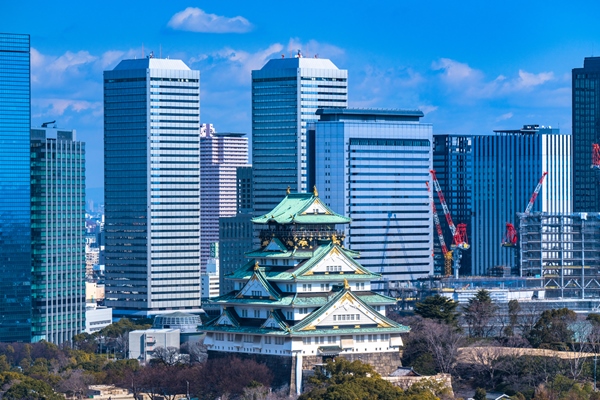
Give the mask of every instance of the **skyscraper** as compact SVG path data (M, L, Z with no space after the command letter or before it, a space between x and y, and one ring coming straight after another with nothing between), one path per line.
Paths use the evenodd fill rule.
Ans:
M172 310L200 310L200 137L199 72L191 70L180 60L148 58L133 60L123 60L111 71L104 71L105 230L106 304L115 308L115 315L147 315L168 312Z
M352 222L346 229L346 246L361 253L361 264L378 274L382 275L383 282L378 282L373 286L377 290L392 289L412 280L433 275L433 248L432 215L426 183L430 180L429 171L432 165L432 125L418 122L423 115L422 111L398 110L338 109L318 109L320 120L308 127L309 158L315 165L310 167L309 184L315 184L318 189L319 197L333 210L351 218Z
M527 125L520 129L495 131L490 135L435 135L434 157L437 175L455 224L465 221L471 249L465 252L466 261L463 265L462 272L474 275L487 275L495 267L516 267L515 248L501 247L507 221L517 226L517 213L523 213L543 173L548 173L532 210L553 213L570 213L572 194L571 175L571 135L563 134L556 128ZM443 228L447 233L449 229L441 217ZM471 263L470 271L465 270L470 257ZM445 241L452 243L448 234Z
M30 35L0 33L0 149L0 210L0 341L31 341L31 262L30 197Z
M472 237L471 226L472 201L473 158L472 147L473 137L455 134L451 135L446 134L440 135L434 134L433 157L433 167L435 171L453 220L454 224L467 223L467 238ZM436 275L443 275L445 271L445 261L439 241L437 236L434 241L434 270ZM460 269L460 275L471 274L471 250L461 252ZM454 239L444 218L440 213L439 218L443 228L443 235L446 244L450 250ZM433 194L433 201L435 201L438 213L443 212L437 194Z
M573 161L573 212L600 212L600 171L591 168L592 158L592 144L600 142L600 57L585 57L583 68L573 68L572 73L572 125L573 147L572 153Z
M243 133L217 133L211 124L203 124L201 128L201 222L201 266L204 272L206 263L210 256L211 245L219 241L219 218L236 216L237 211L237 203L236 188L237 184L236 173L237 167L246 166L248 161L248 140Z
M85 144L76 140L74 131L59 130L48 128L31 128L31 174L32 296L32 341L36 342L42 340L58 344L68 341L85 329L85 182Z
M338 69L329 59L303 58L299 55L295 58L271 59L259 70L252 71L252 140L254 200L255 215L261 215L273 209L285 195L288 185L292 191L304 192L310 189L307 184L307 158L306 125L319 119L315 114L317 107L340 108L347 108L347 71Z
M221 294L225 294L235 289L233 282L225 277L247 262L246 253L253 244L253 235L252 212L253 208L252 171L252 166L246 166L236 168L237 188L236 187L237 206L237 214L231 217L219 218L219 288Z

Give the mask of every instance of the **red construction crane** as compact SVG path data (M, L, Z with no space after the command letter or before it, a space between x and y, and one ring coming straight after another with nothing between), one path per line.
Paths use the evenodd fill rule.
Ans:
M452 274L452 252L447 249L440 222L435 205L429 184L429 182L425 182L427 187L428 192L430 197L433 216L434 221L440 245L443 254L444 260L444 273L447 277Z
M507 247L515 247L517 244L517 231L512 223L506 223L506 232L502 241L502 246ZM526 216L530 213L533 207L535 201L540 191L545 178L548 172L544 172L537 185L531 197L524 213Z
M437 178L435 170L430 170L432 177L434 187L437 193L453 237L453 243L451 247L453 248L452 258L454 262L453 266L456 278L458 278L458 274L460 266L461 251L469 249L470 247L467 240L466 231L466 224L459 224L458 229L454 224Z
M594 143L593 145L592 143L592 163L591 168L596 169L600 169L600 144L598 144Z
M445 216L451 231L453 238L453 245L464 249L468 249L469 247L466 236L466 226L465 224L460 224L465 226L460 228L462 229L457 229L453 222L442 191L436 176L435 170L430 170L433 180L434 187L436 190Z

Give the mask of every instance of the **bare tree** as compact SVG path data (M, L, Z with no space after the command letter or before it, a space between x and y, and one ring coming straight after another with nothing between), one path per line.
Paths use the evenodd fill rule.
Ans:
M63 378L57 386L58 391L67 394L74 396L79 399L86 395L87 391L89 385L93 383L93 378L90 376L84 373L84 371L80 369L69 371L63 374Z
M463 336L453 328L447 325L434 322L430 320L423 320L423 336L429 352L431 353L440 372L446 373L450 373L454 370L458 354L458 350L464 342Z
M466 361L468 362L477 374L484 375L485 380L494 387L496 386L497 373L499 372L500 365L498 361L503 355L503 349L498 342L488 343L481 342L475 344L473 347L469 348L468 356Z
M196 342L188 342L184 343L181 347L181 353L189 355L189 362L193 364L196 363L203 363L207 361L208 357L207 351L207 347L204 345L203 340Z
M577 380L581 374L589 356L589 352L592 348L589 342L590 335L593 331L591 323L581 322L572 327L574 334L574 340L569 343L570 356L568 358L568 362L569 364L571 377L575 380Z
M153 354L152 363L161 363L167 366L172 366L181 363L187 363L189 360L189 355L182 355L177 347L170 346L168 347L156 347Z

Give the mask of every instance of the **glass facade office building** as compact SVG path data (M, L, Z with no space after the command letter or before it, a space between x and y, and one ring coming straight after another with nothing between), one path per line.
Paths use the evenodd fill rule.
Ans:
M123 60L113 70L104 72L105 231L106 305L114 308L116 316L137 315L143 316L181 310L200 311L200 135L199 72L191 70L180 60L147 58L136 60Z
M0 341L6 342L19 341L29 342L31 338L31 241L30 218L30 35L0 33L0 194L0 271Z
M590 168L592 163L592 144L600 142L600 57L589 57L584 59L584 67L572 69L572 103L573 169L573 212L600 212L600 170Z
M434 164L440 184L455 224L466 222L468 238L471 248L464 252L461 261L461 274L489 275L495 267L506 267L517 273L516 248L501 247L507 221L517 226L517 213L523 213L544 171L549 172L531 212L571 213L572 190L571 179L571 135L563 134L557 129L528 125L521 129L497 131L489 135L436 135L434 142ZM444 218L440 218L447 245L452 241ZM440 254L436 252L436 259L440 258Z
M85 144L76 140L75 131L59 130L48 128L33 128L31 132L31 178L32 286L32 342L43 340L59 345L70 340L85 329Z
M426 184L430 179L429 171L432 166L432 125L418 122L423 115L421 111L345 109L318 109L320 120L310 125L308 137L310 159L315 168L310 167L309 184L315 184L318 189L319 197L333 210L351 218L353 222L346 227L346 246L360 252L361 264L374 272L382 275L382 282L374 282L375 291L398 288L413 280L433 275L433 245L432 216Z
M319 120L315 113L318 107L339 108L347 108L347 71L338 69L330 60L325 59L296 57L269 60L261 70L252 71L252 154L255 215L262 215L272 210L286 194L286 189L290 186L292 192L304 192L311 189L307 183L307 153L306 130L307 124Z

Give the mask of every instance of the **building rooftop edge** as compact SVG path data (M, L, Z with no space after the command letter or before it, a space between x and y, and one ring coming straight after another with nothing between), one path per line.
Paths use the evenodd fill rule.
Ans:
M386 116L405 116L424 117L424 113L420 110L396 109L384 109L364 108L366 109L358 108L318 108L316 112L317 115L363 115Z

